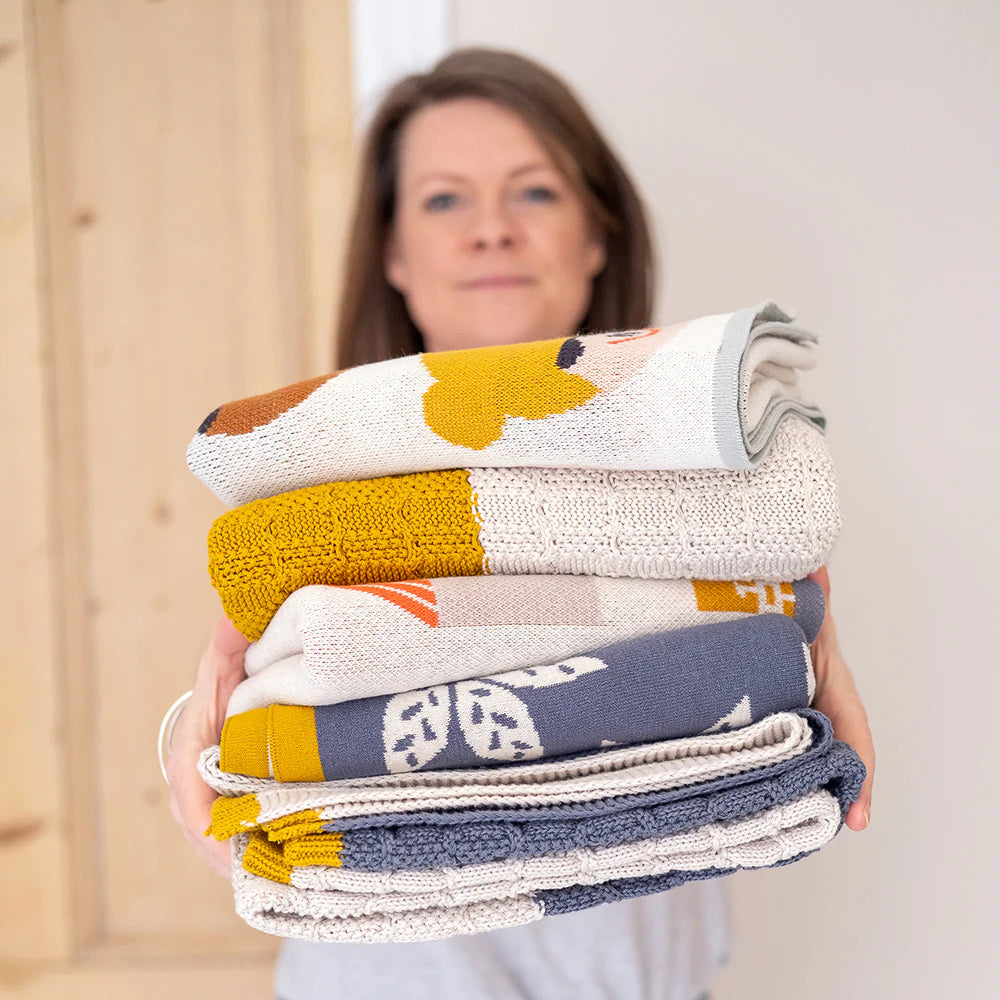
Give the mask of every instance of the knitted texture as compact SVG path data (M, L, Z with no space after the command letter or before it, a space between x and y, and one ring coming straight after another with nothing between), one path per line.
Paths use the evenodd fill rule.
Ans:
M530 923L548 914L557 914L674 888L687 882L718 877L732 873L733 869L708 868L695 871L672 871L662 875L611 880L594 886L582 885L536 893L534 898L527 896L447 908L432 908L412 913L390 913L355 917L345 921L308 913L311 898L305 891L289 886L281 886L247 872L239 864L239 856L248 838L243 834L234 844L233 886L237 912L248 924L268 933L311 940L368 943L372 942L429 940L464 934L472 934ZM779 865L799 860L793 857Z
M864 766L849 745L833 740L831 723L817 711L804 712L813 730L813 743L800 754L765 766L698 783L554 806L543 804L512 810L482 808L358 818L325 825L322 832L295 831L289 824L266 824L262 826L282 868L311 864L324 864L365 871L438 868L530 857L588 847L617 845L639 837L658 836L750 815L822 788L834 795L845 813L864 779Z
M188 448L189 466L225 503L245 505L216 521L209 536L210 573L229 617L251 641L247 679L230 702L221 745L202 754L199 772L218 792L209 833L231 839L236 910L249 924L274 934L335 941L424 940L509 926L738 870L791 863L830 841L865 772L850 748L833 742L829 721L808 709L813 679L808 647L824 615L821 592L803 577L826 561L840 527L836 488L821 412L798 393L798 372L815 364L816 340L770 301L755 307L674 326L403 358L312 380L213 410Z
M840 826L841 812L834 796L819 790L744 819L714 824L670 836L639 839L610 848L589 848L531 859L424 872L372 873L349 872L321 866L293 870L288 876L292 884L272 879L270 866L261 866L264 875L253 874L253 858L247 863L249 835L238 835L233 844L233 885L237 912L255 928L284 936L346 941L426 940L466 932L470 914L477 914L476 930L486 930L528 922L545 913L546 892L577 890L611 883L617 892L644 892L654 878L683 871L712 874L783 864L805 856L830 842ZM564 910L603 902L601 895L578 895L561 901ZM352 890L327 886L329 881L354 885Z
M757 581L664 580L550 575L451 577L359 586L308 586L295 591L283 603L258 641L249 646L244 660L248 677L237 686L227 706L228 716L277 703L293 706L331 704L544 664L651 633L740 618L752 614L776 613L794 617L810 643L815 639L825 612L822 589L811 579L771 584Z
M589 847L609 846L640 837L658 836L753 814L823 787L837 797L845 811L857 793L864 774L852 749L837 742L825 752L810 750L798 757L764 769L690 786L579 803L576 815L550 817L548 807L538 806L517 819L496 818L487 810L460 810L449 814L447 823L429 813L408 815L423 822L404 825L362 827L334 832L332 823L326 832L275 842L288 865L327 864L362 871L438 868L531 857Z
M524 762L488 768L412 772L326 782L291 784L221 772L218 746L205 749L198 762L203 780L222 796L213 803L211 833L220 840L261 827L271 835L288 826L295 828L288 836L327 832L330 824L340 824L353 817L365 817L369 826L381 815L439 810L490 808L498 817L515 818L534 806L562 807L569 816L579 804L611 797L686 786L763 768L802 755L813 742L809 713L777 713L757 723L734 730L582 754L563 759Z
M357 585L442 576L529 574L580 574L617 577L777 581L802 578L826 562L841 526L833 464L821 433L803 421L788 419L780 424L766 460L750 471L608 472L559 469L477 469L427 473L313 487L250 503L215 520L209 535L210 574L229 619L251 640L259 638L282 602L296 590L310 584Z
M316 832L350 836L352 831L374 834L390 827L414 837L413 827L438 830L457 825L502 822L556 822L605 816L626 809L672 802L721 789L742 786L757 780L759 769L766 768L772 777L807 761L830 753L833 745L832 726L827 718L813 709L804 709L794 714L795 723L790 733L780 738L781 750L772 749L762 756L745 754L745 747L738 750L737 767L718 769L713 763L699 779L690 782L684 769L674 770L658 784L648 784L650 775L632 772L625 776L627 780L637 779L636 786L618 795L610 794L589 795L590 785L581 785L577 799L562 797L549 802L542 793L526 805L482 802L452 810L442 810L431 807L403 812L384 812L342 817L316 826ZM282 832L265 823L269 838L279 840L306 835L305 828L290 834L282 821ZM578 754L561 757L561 766L575 766L581 759L586 763L591 754ZM769 745L783 729L783 723L777 730L765 731L764 741ZM689 748L682 753L691 752L690 740L675 741ZM783 712L771 717L775 721L788 718ZM533 767L530 762L519 766L527 770ZM767 799L759 808L775 803ZM802 786L797 791L810 790Z
M671 888L686 880L717 877L739 869L789 864L824 846L835 835L864 778L864 765L848 746L832 741L830 722L812 710L797 717L813 736L796 754L710 781L670 788L671 776L646 794L577 800L575 807L591 813L572 821L552 819L553 805L521 806L518 821L478 819L465 826L462 809L436 814L451 825L406 830L373 828L353 835L380 836L390 850L366 870L350 864L350 834L310 832L301 812L285 813L285 822L251 823L233 835L233 884L237 911L252 927L283 936L336 941L413 941L484 931ZM446 849L460 831L469 831L462 857L440 856L437 864L408 865L402 838L425 829ZM756 727L760 743L775 739L785 727ZM480 831L492 826L499 836L485 838L487 858ZM611 767L629 786L628 768ZM689 740L687 752L712 750ZM576 758L569 769L587 766L583 758Z
M811 699L813 680L809 648L801 628L789 617L771 614L703 625L629 640L560 661L417 690L312 707L278 704L228 717L219 740L221 770L283 781L319 781L427 769L456 769L549 757L621 744L651 742L746 725L779 711L804 708Z
M770 300L757 305L672 326L412 356L361 366L220 407L207 417L187 449L188 464L195 475L229 505L331 482L462 467L570 467L604 469L748 469L766 453L777 425L789 413L824 427L820 409L800 399L797 373L816 364L816 338Z
M418 870L358 871L339 865L286 863L280 877L271 879L304 889L328 891L329 912L345 916L397 909L456 905L591 882L656 874L673 869L764 867L820 846L800 838L816 833L816 826L829 826L822 841L830 839L840 824L840 809L835 797L825 791L814 791L747 816L703 825L666 835L636 836L609 846L588 845L521 858ZM242 862L244 869L270 878L264 866L257 867L257 850L270 870L273 847L261 832L253 834Z

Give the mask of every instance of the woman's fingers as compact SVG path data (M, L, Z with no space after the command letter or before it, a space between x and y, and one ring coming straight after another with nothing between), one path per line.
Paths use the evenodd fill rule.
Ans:
M808 575L822 587L827 602L825 618L817 638L812 647L812 656L816 679L816 690L813 706L830 719L836 737L851 746L866 766L866 777L857 799L850 807L845 818L846 826L857 831L864 830L870 820L875 764L875 749L866 711L857 690L853 676L842 655L830 606L831 587L826 567Z
M197 770L198 758L203 750L219 742L226 708L232 692L245 675L243 661L248 642L226 618L215 625L211 639L200 659L192 695L177 720L172 738L171 752L166 767L170 788L170 805L172 814L199 855L214 871L226 878L231 877L229 844L204 835L211 821L211 806L217 795L201 778Z
M827 568L823 566L817 570L808 574L808 578L818 583L823 591L826 603L826 607L829 611L831 592L831 587Z
M225 710L232 692L245 676L244 657L249 642L226 617L216 623L209 644L200 658L195 684L195 694L202 694L206 699L211 711L201 720L209 725L202 734L208 747L218 741L225 716Z
M835 736L852 747L866 766L866 777L857 799L851 806L845 819L846 824L852 829L859 831L865 829L870 820L872 790L875 768L875 751L866 713L846 664L841 659L840 676L822 685L818 683L814 706L832 721Z
M197 760L202 748L199 741L193 738L191 734L179 733L181 724L179 719L173 749L167 764L167 773L170 784L171 811L189 841L202 859L216 872L226 878L231 877L229 844L204 835L211 821L211 806L217 794L202 781L197 771ZM198 712L203 708L192 700L185 706L184 714L190 711Z

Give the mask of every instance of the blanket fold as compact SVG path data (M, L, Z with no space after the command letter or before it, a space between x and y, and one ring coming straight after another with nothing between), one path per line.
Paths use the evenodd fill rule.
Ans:
M777 427L788 414L822 428L826 424L819 408L801 399L797 374L816 365L817 339L771 300L752 306L671 326L410 356L357 367L221 406L206 417L187 449L191 471L229 506L322 483L460 467L560 467L645 470L753 468L766 453Z
M450 577L356 586L311 585L295 591L282 604L258 641L249 646L245 659L247 678L236 687L226 711L229 716L273 704L318 705L388 694L546 663L648 634L770 612L795 618L811 645L826 613L822 589L812 580L778 582L679 580L542 575L483 577Z
M384 814L325 824L320 832L303 833L284 825L266 825L260 830L285 866L326 865L357 871L391 871L449 867L531 857L586 848L614 846L636 838L662 836L758 813L822 788L834 794L845 810L858 790L859 771L856 756L846 744L830 739L827 721L814 712L814 740L803 752L784 760L691 785L657 788L651 791L577 802L570 808L541 804L510 814L505 810L486 808L419 812L396 817Z
M489 808L493 815L518 816L520 810L538 806L559 807L561 815L571 815L581 802L659 789L686 786L779 763L804 753L814 740L809 714L782 712L739 729L537 761L526 761L486 768L407 772L327 782L286 783L223 772L219 765L219 746L209 748L200 756L199 769L205 782L222 796L212 804L212 834L219 840L260 827L271 833L290 826L299 834L325 832L327 826L363 816L370 825L380 816L431 811ZM392 824L404 821L393 815Z
M805 577L825 562L841 527L833 464L822 433L801 420L784 420L765 461L750 471L618 472L557 469L475 469L432 472L312 487L249 503L216 519L208 537L210 575L228 616L247 638L258 639L284 600L307 584L363 585L447 576L530 574L580 574L613 577L780 581Z
M792 863L828 843L863 781L864 767L849 746L832 740L830 722L815 711L772 717L753 727L755 738L733 746L715 736L686 741L686 753L659 751L660 774L644 792L591 796L588 791L566 803L568 815L544 798L535 805L517 805L514 818L477 805L426 813L428 824L402 828L374 826L331 834L329 824L310 822L291 786L276 791L274 818L252 820L244 809L242 820L230 826L236 908L246 921L272 934L338 941L424 940L539 920L543 916L664 890L691 878L717 877L741 869ZM621 757L623 750L593 754L549 765L550 779L565 788L576 770L592 768L610 778L611 792L636 788L634 768L645 766ZM712 779L685 783L676 772L677 763L691 755L738 759L735 769L722 768ZM371 789L378 779L301 786L301 792L329 791L336 786ZM262 799L275 783L257 779ZM386 813L355 821L382 823ZM212 775L209 757L203 756L203 774ZM374 837L381 841L382 851L370 851ZM781 748L777 754L761 756L759 750ZM618 753L617 767L603 758ZM786 738L797 730L791 748Z
M816 684L809 650L826 615L823 590L806 576L826 563L841 528L837 485L822 412L800 392L799 375L816 364L817 339L770 299L751 307L661 327L410 356L349 369L218 407L203 421L187 450L188 467L232 510L215 520L208 536L209 574L229 618L249 641L245 678L230 697L219 745L201 753L198 773L217 794L206 835L230 842L235 910L250 926L281 936L330 941L418 941L498 929L731 873L794 863L833 839L864 781L865 765L810 705Z
M221 770L283 781L319 781L427 769L456 769L556 756L619 744L653 742L750 724L776 712L807 707L814 684L809 648L802 630L789 616L768 614L648 635L551 663L486 675L445 685L313 707L277 704L228 717L220 741Z
M453 906L584 884L598 884L612 878L632 878L679 870L767 867L814 850L831 840L840 825L840 807L830 792L815 791L749 816L700 827L666 836L639 838L609 847L587 847L522 859L416 871L359 872L328 865L285 866L262 834L251 835L241 866L270 880L313 891L312 899L321 899L323 915L348 917L371 913Z

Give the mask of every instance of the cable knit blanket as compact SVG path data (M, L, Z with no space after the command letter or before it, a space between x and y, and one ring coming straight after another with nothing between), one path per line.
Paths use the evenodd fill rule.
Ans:
M591 846L609 846L640 837L663 835L759 812L821 787L834 792L845 805L856 792L859 771L856 755L847 745L833 740L831 723L814 709L800 712L812 729L810 744L792 756L757 768L685 785L669 785L649 791L570 803L517 808L478 807L446 811L426 811L345 818L323 825L322 832L294 836L279 828L265 833L269 841L280 846L288 865L325 864L366 871L435 868L529 857Z
M299 588L310 584L357 585L444 576L528 574L579 574L619 577L778 581L803 578L826 561L841 526L833 464L822 433L803 421L787 419L778 427L768 458L750 471L605 472L563 469L475 469L440 471L311 487L251 502L216 519L208 538L210 574L228 616L247 638L258 639L284 600Z
M834 836L863 779L864 767L845 744L831 744L829 723L817 713L773 716L753 728L755 739L734 746L709 737L663 744L644 762L621 760L609 768L601 755L580 756L550 767L552 782L562 786L594 768L608 779L612 793L592 798L590 789L566 804L591 816L551 820L555 804L518 805L518 820L495 819L496 837L438 837L438 866L397 867L406 851L393 850L399 831L367 830L392 848L380 859L395 866L352 869L344 853L344 835L323 832L289 799L282 816L268 822L232 806L240 800L220 800L212 822L217 836L233 835L235 908L252 925L270 933L327 940L419 940L511 926L552 914L665 889L685 880L725 874L736 869L787 863L821 847ZM716 771L716 780L687 785L675 765L702 756L701 767ZM613 793L641 785L636 772L652 763L661 767L645 795ZM458 832L465 812L474 816L468 830L476 834L484 827L480 808L433 814L451 819ZM448 857L448 844L478 845L482 858ZM210 754L202 757L203 774L212 775Z
M577 576L525 575L486 577L450 577L358 586L307 586L288 596L258 641L249 646L245 658L246 679L235 689L227 709L228 716L273 704L318 705L387 694L551 662L639 636L768 612L792 616L812 644L823 621L825 606L821 587L811 580L770 583L751 581L663 580Z
M747 725L775 712L806 707L814 684L809 648L801 628L787 616L768 614L649 635L551 663L502 672L445 685L312 707L276 704L228 717L220 738L220 768L225 771L289 782L332 780L427 769L455 769L542 758L622 744L652 742Z
M622 899L665 889L684 881L682 874L704 877L727 874L739 869L767 867L797 860L827 844L837 832L841 817L837 801L826 792L818 792L747 819L711 826L670 837L639 840L617 848L587 849L534 860L444 870L423 882L413 879L413 892L397 892L328 890L321 885L298 886L259 876L234 863L233 880L236 911L253 927L272 934L318 940L368 942L425 940L525 924L549 914L586 907L609 900L592 889L614 892L610 899ZM236 856L247 849L246 834L237 838ZM551 901L549 893L561 893Z
M823 428L821 410L800 398L798 372L816 365L817 340L770 300L754 306L662 328L582 335L564 339L416 355L361 366L218 407L205 420L187 450L188 467L223 501L233 506L314 484L462 467L563 467L642 470L751 468L763 457L782 418L791 413Z
M778 713L739 729L581 754L561 759L522 762L487 768L408 772L328 782L282 784L273 780L223 772L219 765L219 746L209 747L200 756L199 770L206 783L222 796L213 803L211 831L219 840L260 827L270 836L280 829L293 828L296 834L325 832L327 824L339 824L361 816L370 821L381 815L461 809L519 810L544 805L567 805L615 796L690 785L775 764L802 754L812 743L813 733L806 713Z

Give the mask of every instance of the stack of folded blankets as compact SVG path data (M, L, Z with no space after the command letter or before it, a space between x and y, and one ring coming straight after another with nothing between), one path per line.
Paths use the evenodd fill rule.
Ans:
M814 366L817 340L770 300L753 307L668 327L412 356L365 365L221 407L207 417L187 450L190 469L233 509L215 521L209 535L210 574L230 618L249 640L245 678L232 695L220 744L205 751L198 766L217 792L210 832L231 839L236 910L252 927L283 936L335 941L423 940L506 927L736 871L794 862L831 841L861 786L865 767L810 704L815 684L809 651L824 617L824 593L807 575L826 562L841 523L821 411L801 399L797 371Z

